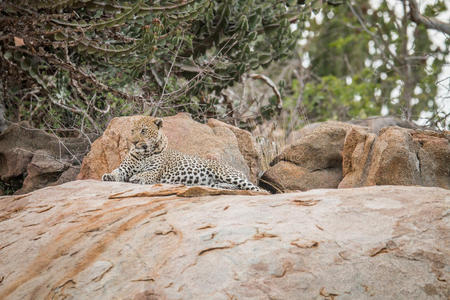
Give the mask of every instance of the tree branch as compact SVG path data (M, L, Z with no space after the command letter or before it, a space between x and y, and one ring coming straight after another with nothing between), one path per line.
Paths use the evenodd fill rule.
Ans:
M250 73L249 78L255 79L259 79L263 81L268 85L270 86L273 91L276 95L278 101L277 106L278 109L281 109L283 103L281 95L279 91L276 86L271 79L264 75L258 74L251 74Z
M416 1L414 0L409 0L410 15L410 19L414 22L418 24L422 24L428 28L430 29L434 29L442 32L448 35L450 35L450 23L445 23L440 21L435 18L431 17L426 17L420 14L420 12ZM402 0L405 1L407 0Z

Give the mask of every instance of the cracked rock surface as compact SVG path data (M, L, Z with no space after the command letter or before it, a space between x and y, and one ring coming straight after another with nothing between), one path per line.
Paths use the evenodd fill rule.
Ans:
M396 127L382 128L378 136L354 127L346 136L343 151L343 180L339 183L339 188L379 185L411 185L434 186L450 189L450 132L438 132L423 130L415 130Z
M441 188L393 186L380 186L334 190L322 190L272 195L247 191L230 192L201 187L187 187L176 185L158 185L150 186L82 180L42 189L20 196L0 197L0 299L368 299L448 299L450 274L450 233L449 223L450 191Z
M79 171L82 158L90 146L85 138L59 138L54 135L47 134L42 130L32 128L28 122L24 121L11 125L2 132L0 116L0 181L7 183L9 185L14 182L18 183L16 194L23 194L46 186L64 183L75 179Z
M403 128L395 126L379 128L384 122L379 122L366 127L340 122L329 121L311 126L299 132L299 138L289 145L271 163L271 167L262 175L261 186L272 191L308 190L320 188L346 188L379 185L410 185L433 186L450 189L450 132Z
M329 121L302 130L302 135L296 140L285 148L279 155L275 157L271 163L271 167L263 174L261 182L264 188L274 191L282 191L301 190L303 191L320 188L337 188L343 177L342 170L342 151L347 133L353 128L363 128L361 127L341 122ZM269 185L263 185L266 181Z

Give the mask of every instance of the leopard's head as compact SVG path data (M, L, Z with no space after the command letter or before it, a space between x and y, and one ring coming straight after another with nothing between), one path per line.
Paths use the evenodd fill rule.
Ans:
M147 117L142 117L134 122L131 132L131 136L130 141L132 145L132 149L136 153L147 155L157 154L161 152L166 149L167 145L167 138L161 129L163 122L163 120L159 118Z

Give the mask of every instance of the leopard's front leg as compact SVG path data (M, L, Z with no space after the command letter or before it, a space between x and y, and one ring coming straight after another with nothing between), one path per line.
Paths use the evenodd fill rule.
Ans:
M135 174L140 171L141 167L141 165L139 161L134 157L132 155L128 154L124 160L122 162L119 167L115 169L110 173L105 173L102 177L102 181L111 181L124 182L128 182L131 177Z
M103 174L102 179L102 181L111 181L122 182L126 181L126 173L122 172L121 172L120 168L116 168L118 169L114 169L111 173L107 173Z
M152 184L159 183L158 178L158 172L154 171L146 171L144 172L138 173L132 176L129 180L129 182L139 184Z

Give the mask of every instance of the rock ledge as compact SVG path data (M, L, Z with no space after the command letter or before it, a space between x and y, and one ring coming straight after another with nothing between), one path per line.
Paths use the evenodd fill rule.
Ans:
M392 186L381 186L335 190L320 190L272 195L242 192L237 195L221 195L221 191L207 188L160 185L150 186L83 180L46 188L24 195L0 198L0 299L42 299L46 298L107 299L298 299L299 295L304 299L367 299L448 299L450 274L449 223L450 191L439 188Z

